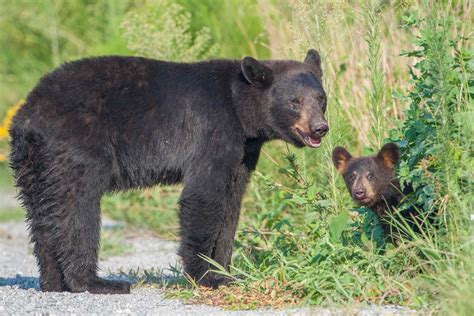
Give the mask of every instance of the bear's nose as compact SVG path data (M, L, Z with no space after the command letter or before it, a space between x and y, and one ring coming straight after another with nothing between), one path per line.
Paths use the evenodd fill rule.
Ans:
M321 123L316 123L311 126L311 130L312 134L320 137L324 136L329 130L329 127L327 123L325 122Z
M354 193L356 198L359 199L361 199L365 197L365 190L363 189L356 189Z

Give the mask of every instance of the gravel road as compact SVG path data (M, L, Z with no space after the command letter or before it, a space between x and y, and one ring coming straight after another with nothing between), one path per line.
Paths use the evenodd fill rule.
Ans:
M87 293L74 294L70 293L44 293L39 290L38 273L35 260L29 243L25 224L21 222L0 223L0 315L9 314L22 314L29 313L45 315L58 314L96 314L185 315L220 315L224 314L239 315L392 315L413 314L414 312L403 308L392 306L360 308L351 310L331 309L297 309L280 311L272 310L244 311L225 311L219 308L202 305L189 305L178 300L166 299L160 289L148 287L141 287L133 288L131 295L94 295ZM125 242L130 246L131 251L122 256L108 258L100 262L101 276L108 276L113 275L121 271L128 271L134 269L167 268L171 264L175 264L178 259L176 255L176 243L159 239L148 234L125 238ZM0 208L5 207L5 202L12 203L11 197L4 194L0 198Z

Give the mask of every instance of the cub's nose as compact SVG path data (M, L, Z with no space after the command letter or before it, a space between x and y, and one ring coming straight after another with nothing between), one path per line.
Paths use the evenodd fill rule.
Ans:
M325 135L329 130L329 127L327 123L325 122L321 123L316 123L311 126L311 131L313 135L321 137Z
M365 196L365 190L363 189L356 189L354 193L355 197L358 199L363 199Z

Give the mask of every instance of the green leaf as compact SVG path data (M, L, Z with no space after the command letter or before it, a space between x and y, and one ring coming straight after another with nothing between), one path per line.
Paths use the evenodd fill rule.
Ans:
M343 231L348 227L349 219L349 214L346 210L332 219L329 225L329 232L331 241L335 243L340 243Z
M293 195L292 200L296 203L302 205L306 204L307 200L304 197L296 195Z
M315 184L311 185L308 189L307 194L308 199L313 200L316 198L317 189Z

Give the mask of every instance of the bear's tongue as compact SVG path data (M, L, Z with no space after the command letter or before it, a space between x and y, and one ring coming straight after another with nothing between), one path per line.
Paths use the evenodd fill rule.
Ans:
M321 139L319 138L315 138L307 135L307 136L304 137L304 140L307 145L313 148L317 148L318 147L321 145Z

